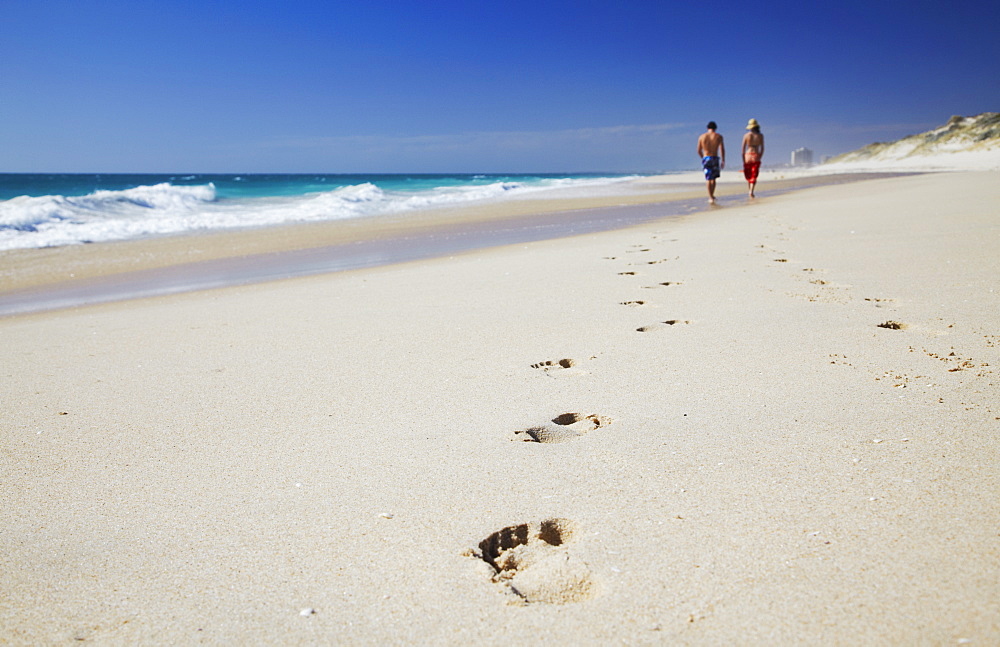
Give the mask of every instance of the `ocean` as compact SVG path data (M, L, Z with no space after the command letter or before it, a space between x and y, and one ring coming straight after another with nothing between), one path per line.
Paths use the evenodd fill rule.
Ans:
M477 202L513 199L546 190L572 188L585 192L638 177L633 174L427 174L401 175L355 174L0 174L0 250L39 248L204 231L359 218Z

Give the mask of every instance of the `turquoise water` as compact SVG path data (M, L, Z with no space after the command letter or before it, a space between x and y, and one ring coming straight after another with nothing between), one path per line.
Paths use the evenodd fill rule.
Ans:
M0 174L0 250L44 247L209 230L364 217L480 201L493 201L551 188L572 187L583 189L619 182L635 176L618 174L425 174L403 175L357 174Z
M82 196L98 191L122 191L143 186L153 186L166 183L176 186L192 186L214 184L219 199L289 196L328 191L339 188L370 183L384 190L418 192L443 187L468 187L485 186L496 183L541 184L548 182L628 177L624 174L418 174L411 175L389 174L81 174L0 174L0 201L22 196Z

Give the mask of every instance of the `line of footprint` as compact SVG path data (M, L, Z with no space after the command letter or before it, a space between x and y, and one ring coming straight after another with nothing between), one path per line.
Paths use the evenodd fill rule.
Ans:
M478 546L467 551L467 555L486 562L492 569L491 581L501 586L511 603L522 604L544 603L559 604L582 601L594 596L598 588L591 570L587 564L573 555L569 545L578 531L577 524L569 519L551 518L537 522L515 524L498 530L479 542ZM611 418L593 413L566 412L556 415L549 421L515 431L512 439L541 444L569 442L613 423ZM580 374L578 362L570 357L533 363L530 368L550 374ZM639 327L636 331L642 333L690 322L686 320L672 319ZM643 288L651 289L681 285L676 281L663 281ZM621 302L623 306L636 307L647 305L646 299ZM625 253L650 252L652 248L638 245ZM640 262L644 265L658 265L674 258ZM633 276L638 272L624 270L620 275Z
M806 281L812 291L805 293L788 293L790 297L800 298L813 302L849 304L853 299L850 293L853 286L835 283L824 277L826 270L809 267L805 267L793 272L792 278ZM941 362L947 373L973 379L992 379L993 370L989 362L973 358L970 353L958 351L955 347L929 349L921 343L919 351L928 357ZM928 375L909 375L905 371L891 370L874 376L874 380L890 384L894 388L903 389L921 383L927 387L943 386L938 383L943 377L938 370L938 377L932 376L933 370L928 368ZM793 269L796 263L779 250L760 243L757 250L770 257L772 263L780 263L782 268ZM879 329L894 331L911 331L919 327L893 319L884 319L880 316L873 319L873 326ZM894 309L898 303L897 299L884 297L865 297L863 302L877 309ZM828 358L830 364L854 367L843 353L831 353ZM955 324L944 324L942 329L930 331L934 337L945 333ZM986 414L996 420L1000 420L993 407L984 404ZM982 334L988 348L995 347L991 342L991 335ZM910 343L909 352L918 352L918 347ZM979 406L962 402L963 406L970 409ZM938 398L938 403L945 404L943 396ZM787 237L779 237L783 241L788 241ZM905 334L900 340L908 340Z
M690 320L670 319L638 327L636 331L642 333L654 332L665 328L682 324L691 324ZM662 258L651 260L644 260L640 259L628 263L631 266L652 266L679 260L679 255L671 258ZM682 285L677 281L663 281L650 285L642 286L643 289L656 289ZM646 253L654 251L651 246L639 245L634 245L633 249L627 250L625 254ZM638 307L649 304L645 299L640 299L621 302L621 306ZM640 276L640 272L633 270L625 270L617 273L621 276ZM608 260L619 260L618 257L604 257Z
M562 604L585 600L595 596L598 588L592 571L587 564L573 555L571 549L572 539L579 531L577 524L569 519L551 518L542 521L510 525L491 534L467 553L488 564L492 570L492 581L503 588L512 603L523 604L545 603ZM515 431L512 439L543 444L569 442L613 423L611 419L603 415L566 412L555 416L547 422ZM531 368L553 375L581 374L580 363L571 357L531 363ZM639 327L635 331L644 333L691 322L687 320L671 319ZM761 245L760 249L773 257L773 262L790 269L789 261L782 253ZM821 289L849 289L850 286L833 286L825 279L811 278L808 283ZM908 325L892 320L875 324L878 328L890 330L906 330ZM894 299L870 298L865 300L877 308L893 307ZM952 355L941 358L945 362L954 361L958 369L968 367L968 360ZM619 302L626 307L642 307L651 304L646 298ZM676 281L663 281L641 288L655 289L682 285ZM658 265L676 258L633 262L629 265ZM637 246L625 253L652 252L649 246ZM619 272L622 277L640 276L639 272L630 269ZM834 364L849 364L842 355L832 356ZM803 271L812 277L824 271L806 267ZM611 261L619 257L606 257Z

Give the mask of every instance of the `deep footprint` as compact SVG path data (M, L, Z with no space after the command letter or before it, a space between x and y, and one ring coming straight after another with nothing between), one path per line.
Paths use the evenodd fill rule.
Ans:
M517 597L512 601L524 604L537 603L562 604L584 600L593 596L596 590L589 566L569 554L567 544L576 532L576 524L567 519L553 518L536 523L520 524L506 527L492 534L480 542L477 550L470 551L471 555L486 562L494 571L492 581L503 586L509 594Z
M522 430L515 431L515 437L527 442L546 443L557 443L566 442L582 436L591 431L611 424L612 419L594 414L586 415L575 413L565 413L553 418L549 424L535 426Z

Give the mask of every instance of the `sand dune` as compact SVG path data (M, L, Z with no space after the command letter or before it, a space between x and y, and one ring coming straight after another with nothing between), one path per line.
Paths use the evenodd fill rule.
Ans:
M880 169L884 170L1000 170L1000 113L990 112L971 117L954 116L942 126L927 132L909 136L893 142L875 143L858 150L835 157L820 168L836 172Z

